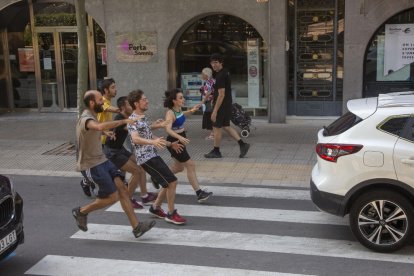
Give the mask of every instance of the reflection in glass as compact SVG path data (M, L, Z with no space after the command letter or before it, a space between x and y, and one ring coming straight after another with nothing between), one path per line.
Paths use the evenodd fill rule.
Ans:
M384 50L386 37L385 36L385 26L388 24L408 24L412 25L414 30L414 9L410 9L392 17L381 26L373 36L368 45L365 56L364 69L364 76L363 97L375 97L382 93L387 93L399 91L409 91L414 90L414 61L397 71L389 72L385 76L384 72L385 52Z
M266 71L267 69L265 64L267 56L267 49L261 36L253 26L241 19L230 15L211 15L203 18L195 22L184 32L180 38L176 48L177 85L181 88L181 75L187 73L192 73L199 74L204 67L209 67L210 63L209 58L212 53L221 53L224 57L224 65L229 71L231 75L232 85L232 93L236 101L242 105L247 106L247 101L249 93L248 78L247 39L258 39L259 77L260 88L259 95L261 106L267 106L267 102L268 92L265 86L267 76Z
M43 103L43 107L57 109L59 104L58 103L58 92L56 74L56 59L55 55L53 33L38 33L39 55L41 71L42 95Z
M3 46L2 48L3 43L1 33L0 34L0 107L4 108L8 107L8 103L7 84L7 78L5 64Z
M61 54L62 66L63 80L65 107L70 108L77 108L77 74L78 64L77 60L78 50L77 37L77 33L60 33L60 40Z

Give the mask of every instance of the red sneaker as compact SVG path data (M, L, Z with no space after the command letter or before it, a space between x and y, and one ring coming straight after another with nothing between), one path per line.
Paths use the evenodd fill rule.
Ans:
M186 223L186 219L180 216L177 212L177 210L174 210L172 214L169 214L169 212L165 218L166 221L174 224L181 225Z
M149 209L149 213L158 218L164 218L168 215L164 212L164 210L159 207L160 208L154 209L152 205Z
M143 209L144 207L140 204L133 198L131 200L131 204L134 209Z

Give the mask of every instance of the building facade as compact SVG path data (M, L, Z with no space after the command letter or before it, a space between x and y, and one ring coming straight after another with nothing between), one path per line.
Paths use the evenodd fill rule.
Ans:
M366 0L349 1L337 0L236 0L229 1L167 0L87 0L86 7L88 19L89 84L91 88L96 88L104 77L113 77L117 83L119 97L136 88L143 89L150 101L152 114L159 116L163 113L162 98L165 89L180 87L184 90L188 106L199 100L200 72L205 67L209 67L209 55L216 52L222 53L232 78L232 97L255 115L267 116L269 122L284 123L287 115L306 116L337 116L344 113L348 99L376 96L380 93L413 90L414 32L414 1ZM10 1L0 0L0 109L30 109L54 112L76 110L77 38L73 1L54 1L36 0Z

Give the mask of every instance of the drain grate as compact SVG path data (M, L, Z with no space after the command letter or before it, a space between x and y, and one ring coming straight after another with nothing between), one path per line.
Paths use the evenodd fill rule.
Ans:
M76 154L76 149L75 145L69 142L67 142L51 150L42 153L42 155L48 155L67 156L75 156Z

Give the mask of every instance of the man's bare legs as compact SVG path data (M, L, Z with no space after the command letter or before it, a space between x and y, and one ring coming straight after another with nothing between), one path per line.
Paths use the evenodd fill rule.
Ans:
M133 229L135 229L138 224L138 220L136 216L132 207L130 197L128 191L120 177L115 177L114 181L119 194L119 198L122 208L127 216Z
M105 198L97 198L92 202L80 208L80 212L85 215L97 210L102 209L117 202L118 200L118 192L114 192L107 197Z
M176 191L177 181L173 181L168 184L168 188L166 190L167 203L168 207L168 212L172 214L175 209L175 203Z
M213 127L214 137L214 147L217 148L215 147L219 148L221 144L222 137L222 133L221 128L219 128Z
M175 209L174 210L175 202L175 195L176 191L177 181L175 181L168 184L168 188L161 188L157 198L153 204L153 209L158 209L162 204L165 198L167 198L167 202L168 210L171 214Z
M229 126L225 127L222 128L236 141L239 141L241 138L238 133L233 127Z
M238 133L233 127L229 126L222 127L234 140L238 142L240 149L240 153L239 158L243 158L247 153L251 145L244 142L243 141ZM222 138L222 133L221 128L219 128L213 127L214 135L214 147L212 151L207 154L204 155L205 158L221 158L222 156L220 151L220 147Z
M120 200L121 205L124 211L128 218L133 229L137 227L139 222L133 210L129 196L128 191L120 177L114 177L114 182L116 186L117 191L104 198L99 198L95 199L92 203L79 208L79 212L84 218L83 225L81 229L85 231L87 230L86 221L86 215L92 212L97 210L102 209Z
M141 191L142 193L142 189L140 181L141 181L141 170L142 170L133 160L129 159L121 168L122 171L125 171L131 174L131 176L128 182L128 192L131 199L137 187L138 183L140 184ZM144 185L145 189L145 194L146 192L146 185Z

